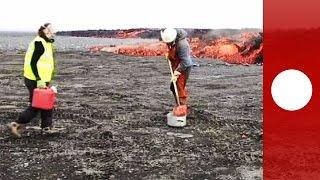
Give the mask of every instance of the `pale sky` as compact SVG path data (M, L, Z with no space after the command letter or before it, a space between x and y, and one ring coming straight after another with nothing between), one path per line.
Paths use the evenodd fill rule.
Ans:
M263 0L47 0L43 1L39 0L5 0L1 2L0 13L0 30L31 31L36 31L40 26L46 22L51 22L57 31L66 30L108 29L129 28L162 28L169 27L192 28L208 28L212 29L229 28L263 28Z

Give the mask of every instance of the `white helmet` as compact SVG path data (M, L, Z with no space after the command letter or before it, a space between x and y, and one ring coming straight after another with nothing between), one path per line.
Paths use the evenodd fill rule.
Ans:
M161 39L166 43L170 43L174 41L176 39L177 35L177 30L173 28L167 28L163 31L161 31Z

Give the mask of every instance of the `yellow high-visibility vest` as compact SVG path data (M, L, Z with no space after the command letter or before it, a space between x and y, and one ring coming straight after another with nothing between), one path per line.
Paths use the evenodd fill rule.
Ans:
M31 62L32 56L34 52L35 44L36 41L41 41L42 44L44 48L44 52L40 58L37 63L38 74L42 81L46 82L50 82L52 77L52 73L54 69L53 49L52 44L52 43L44 41L46 40L44 39L39 36L37 36L29 45L28 49L25 56L24 67L24 77L31 80L36 80L36 78L34 74L33 73L31 66Z

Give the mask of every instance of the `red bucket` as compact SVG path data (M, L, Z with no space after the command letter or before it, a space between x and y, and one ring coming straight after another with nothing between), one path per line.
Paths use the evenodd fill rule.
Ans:
M56 93L50 88L41 89L39 88L35 88L33 92L32 107L40 109L49 110L53 109L56 99Z

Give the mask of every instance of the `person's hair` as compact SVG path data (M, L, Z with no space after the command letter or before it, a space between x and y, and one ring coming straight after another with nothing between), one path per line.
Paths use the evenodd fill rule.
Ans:
M45 29L51 24L49 23L45 23L44 25L40 26L40 28L38 30L38 35L41 37L46 37L43 31Z

